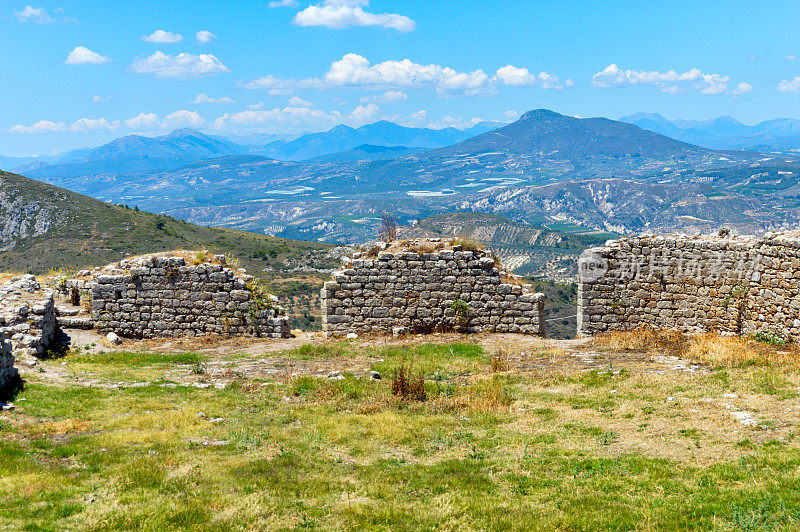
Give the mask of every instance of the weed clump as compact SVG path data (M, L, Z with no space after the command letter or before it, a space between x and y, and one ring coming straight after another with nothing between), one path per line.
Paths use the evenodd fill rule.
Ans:
M399 397L404 400L425 401L427 396L424 384L424 379L423 375L414 375L410 367L408 368L403 364L395 370L392 381L392 394Z

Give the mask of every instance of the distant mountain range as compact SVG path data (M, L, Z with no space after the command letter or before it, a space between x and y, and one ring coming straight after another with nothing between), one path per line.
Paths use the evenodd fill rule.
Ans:
M292 141L275 141L258 148L251 148L250 153L262 155L279 160L298 161L350 150L363 145L394 147L398 146L428 149L444 147L504 125L497 122L481 122L470 128L463 130L452 128L436 129L404 127L385 120L355 128L339 125L325 132L304 135Z
M669 120L656 113L638 113L633 115L622 117L620 120L669 137L712 149L768 151L781 151L800 149L800 120L784 118L765 121L751 126L743 124L730 116L725 116L705 121L689 120Z
M74 150L60 155L35 158L16 158L0 157L0 167L35 176L73 176L133 171L160 171L181 166L194 161L236 155L259 155L279 160L293 161L323 158L328 161L352 161L394 158L448 145L500 126L497 122L482 122L464 131L453 128L435 129L405 127L389 122L382 121L356 128L341 125L324 132L303 135L293 140L271 140L263 146L239 144L228 139L206 135L191 129L178 129L166 135L155 137L132 135L119 138L99 147ZM258 140L258 136L238 137L243 140ZM261 136L262 139L275 136Z
M71 153L72 161L31 165L26 175L106 201L131 205L196 223L333 243L362 242L372 237L381 212L389 212L405 223L438 214L465 211L494 213L522 223L537 225L566 222L580 225L586 230L620 233L714 230L724 224L746 233L799 225L800 217L800 157L786 152L779 157L738 150L719 151L678 140L632 124L603 118L578 119L540 108L523 114L516 122L486 131L464 131L478 134L443 147L422 147L413 143L431 143L454 132L414 129L381 122L360 128L336 128L321 134L306 135L280 146L299 158L319 151L328 152L298 161L274 159L243 145L185 130L152 139L126 137L92 150ZM366 138L380 141L354 144Z

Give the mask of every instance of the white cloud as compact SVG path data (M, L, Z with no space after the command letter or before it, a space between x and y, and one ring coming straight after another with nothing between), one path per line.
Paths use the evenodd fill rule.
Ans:
M137 116L126 120L123 122L128 129L141 131L144 130L159 129L161 125L157 115L153 113L141 113Z
M542 71L538 75L530 72L527 68L519 68L512 65L507 65L496 70L495 78L504 85L515 86L532 86L537 85L544 89L562 89L573 84L571 80L567 80L562 84L558 76L547 72Z
M664 72L654 71L621 70L616 64L611 64L602 71L595 74L592 78L592 84L597 87L605 88L640 85L657 87L662 91L668 93L675 93L690 90L709 95L724 94L742 94L736 91L748 92L753 89L748 83L739 83L735 89L729 90L730 77L717 74L706 74L696 68L691 69L683 73L679 73L673 70Z
M102 55L82 46L78 46L71 51L65 61L65 64L77 65L92 64L101 64L112 61L107 57Z
M46 120L42 120L30 126L20 125L15 125L8 129L12 133L24 133L28 134L32 133L55 132L64 131L67 125L63 122L54 122Z
M390 90L377 95L369 96L365 96L360 99L361 103L367 103L371 102L380 103L393 103L407 100L408 96L405 92L394 90Z
M314 105L313 103L298 97L294 96L289 100L289 106L294 107L313 107Z
M515 110L508 110L504 112L504 116L509 119L514 120L515 120L521 115Z
M373 103L370 103L365 106L359 105L355 108L351 114L351 119L360 124L367 123L373 121L380 110L379 106Z
M268 8L294 7L298 7L299 3L295 0L274 0L268 3Z
M206 44L217 38L215 34L209 31L205 30L200 31L196 32L196 39L199 44Z
M800 92L800 75L790 81L786 80L782 80L777 87L777 90L781 92L787 92L796 93Z
M403 32L408 32L414 30L416 26L415 21L405 16L394 13L386 13L378 14L365 11L361 8L368 6L369 0L324 0L322 3L310 6L296 14L293 20L295 24L302 26L322 26L333 29L341 29L350 27L377 26L394 29Z
M179 42L183 40L183 36L180 34L158 29L149 35L141 36L141 40L146 42L164 44L171 44Z
M47 24L60 23L77 22L76 20L66 16L63 9L59 8L54 9L53 12L54 16L51 16L45 8L41 7L35 7L27 5L20 11L14 13L16 16L19 22L31 22L39 24Z
M454 117L452 116L443 116L441 119L428 123L427 127L433 129L442 129L450 127L453 127L457 129L466 129L475 125L478 123L483 121L483 119L479 117L474 117L468 120L464 119L459 116Z
M263 109L264 105L263 101L258 103L248 105L247 109L252 110L256 110Z
M736 87L736 88L729 91L729 94L736 95L740 95L750 93L754 90L751 84L744 82L740 82Z
M101 103L109 101L112 99L112 95L95 95L91 100L92 103Z
M218 98L213 98L203 93L197 94L191 103L198 104L231 104L236 102L233 99L227 96Z
M116 130L120 125L120 121L114 121L110 122L104 118L95 119L81 118L69 126L69 130L72 132L87 132L105 129L106 130Z
M212 130L230 132L257 131L306 131L310 129L320 129L329 128L342 123L354 126L359 126L376 120L380 112L380 108L375 104L369 104L365 106L359 105L349 113L342 113L336 110L329 111L307 106L299 106L289 105L283 108L263 109L251 109L231 114L227 113L217 118L211 126Z
M183 79L196 78L230 72L228 68L217 58L211 54L205 54L195 55L184 53L173 56L158 51L150 56L133 62L129 67L134 73L152 74L157 78L176 78Z
M195 111L179 110L167 115L162 122L162 128L171 129L187 127L196 128L204 126L206 122L204 118Z
M340 87L391 87L416 88L432 86L441 94L455 93L474 94L483 89L490 78L480 69L470 72L459 72L451 68L435 64L426 65L415 63L408 59L400 60L389 60L373 65L364 57L351 53L332 63L330 69L320 78L290 79L279 78L269 75L241 85L250 89L290 90L297 89L322 89Z
M795 61L797 60L797 56L793 54L791 54L785 56L785 60L791 61Z

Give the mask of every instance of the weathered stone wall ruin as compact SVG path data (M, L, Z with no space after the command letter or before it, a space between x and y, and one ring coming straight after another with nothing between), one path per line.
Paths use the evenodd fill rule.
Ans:
M247 335L276 338L289 337L289 319L281 315L275 299L248 287L251 277L235 272L224 265L224 257L215 257L214 263L188 264L183 256L150 256L121 261L118 268L99 273L90 284L92 301L92 317L97 328L104 332L114 332L121 336L138 338L199 336L209 334L232 335Z
M50 345L55 337L57 329L53 292L42 288L33 275L23 275L8 282L0 288L0 390L17 377L17 370L14 366L16 357L40 357Z
M588 335L613 330L631 330L643 325L687 332L717 331L738 334L751 334L759 331L800 339L800 233L768 233L762 237L704 236L691 237L661 236L645 236L609 241L606 246L591 249L580 262L580 277L578 299L578 335Z
M321 293L323 330L329 336L342 336L352 333L391 333L399 328L409 332L426 332L454 330L469 332L511 332L544 335L543 309L544 296L519 285L504 283L492 257L482 250L470 251L454 246L432 252L404 250L378 252L376 257L369 258L359 253L341 270L333 273L333 280L325 283ZM460 300L469 305L466 314L457 315L452 304Z

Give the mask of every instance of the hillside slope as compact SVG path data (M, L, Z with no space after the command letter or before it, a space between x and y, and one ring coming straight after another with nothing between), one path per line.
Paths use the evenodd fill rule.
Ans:
M18 175L0 171L0 269L10 271L28 271L39 273L58 268L76 268L113 262L126 256L181 248L186 249L206 248L214 252L230 254L241 260L243 266L254 275L265 269L284 270L307 265L312 268L330 267L337 260L325 257L331 246L307 242L300 242L239 231L199 226L165 216L157 215L103 202L57 187L49 185Z

